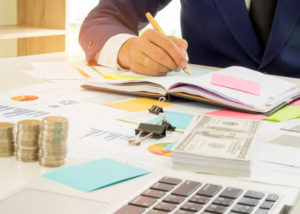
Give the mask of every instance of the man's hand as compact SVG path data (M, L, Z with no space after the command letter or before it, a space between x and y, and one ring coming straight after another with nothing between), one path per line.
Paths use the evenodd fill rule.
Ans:
M118 62L121 67L132 70L134 72L146 75L157 76L166 75L167 72L174 71L179 71L187 66L187 62L185 56L188 44L185 40L172 37L167 37L155 30L149 29L142 35L140 37L132 38L126 41L120 49L118 56Z

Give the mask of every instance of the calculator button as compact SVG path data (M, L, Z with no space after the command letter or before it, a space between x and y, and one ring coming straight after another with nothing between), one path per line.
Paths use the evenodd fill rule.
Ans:
M178 210L173 214L194 214L194 212L192 212L184 210ZM210 212L210 214L211 214L211 213Z
M157 190L148 189L145 191L140 195L145 196L156 198L160 198L164 196L166 192L165 191L161 191Z
M253 198L258 199L262 199L263 198L265 194L261 192L249 191L247 191L244 196L245 197Z
M240 189L228 187L219 195L222 197L235 199L239 197L243 191Z
M169 195L162 200L165 202L166 202L178 204L184 201L185 199L185 197L178 196L174 195Z
M230 206L232 203L233 205L234 199L225 198L221 197L219 197L212 202L214 204L225 206Z
M142 196L139 196L137 197L128 203L131 205L134 205L147 208L148 207L149 207L157 200L154 198Z
M156 182L158 183L156 183L149 188L152 189L164 191L166 191L166 192L171 190L172 188L173 190L174 185L167 184Z
M197 193L198 195L202 195L212 197L215 195L221 190L222 186L210 184L207 184L201 188Z
M191 194L200 186L201 186L201 183L192 181L186 181L183 183L172 192L173 195L185 196L189 196Z
M127 213L134 214L141 214L145 209L141 207L130 205L125 205L116 212L114 213L117 214L129 214Z
M203 205L195 203L189 202L187 202L181 206L180 209L189 211L196 212L200 210L203 206Z
M199 195L195 195L193 196L188 200L191 202L203 204L206 204L208 201L209 203L210 197L203 196Z
M272 202L264 201L260 206L261 209L272 209L270 208L274 205L273 204Z
M169 212L173 210L174 208L175 210L176 204L169 203L163 202L161 202L157 204L154 208L155 210L159 210Z
M159 182L161 183L165 183L175 185L179 184L182 180L180 179L168 177L164 177L160 179Z
M256 211L255 214L268 214L268 210L262 209L260 209Z
M219 205L212 204L208 206L205 210L206 211L218 214L222 214L226 212L227 207Z
M165 212L157 210L151 210L146 213L147 214L168 214L168 212Z
M258 204L259 200L251 198L247 198L245 197L241 199L238 203L239 204L251 206L256 206Z
M279 196L275 194L269 194L266 199L266 201L275 202L278 200Z
M231 211L244 214L249 214L253 211L253 207L242 205L235 205L232 209Z

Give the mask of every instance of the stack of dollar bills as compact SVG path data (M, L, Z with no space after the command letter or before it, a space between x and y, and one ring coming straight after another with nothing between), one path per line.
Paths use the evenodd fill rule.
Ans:
M205 115L196 115L180 140L176 144L173 149L172 160L174 169L192 170L197 172L231 176L250 176L251 170L252 151L255 143L258 129L260 125L260 121L213 116Z

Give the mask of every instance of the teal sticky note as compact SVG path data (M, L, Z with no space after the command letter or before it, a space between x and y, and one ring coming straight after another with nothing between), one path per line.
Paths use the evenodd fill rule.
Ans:
M185 130L188 126L192 120L192 115L184 113L178 112L167 112L166 114L166 118L167 120L171 125L176 127L176 129L178 129ZM163 117L159 116L149 121L148 122L148 123L155 124L159 122L162 118Z
M101 159L93 161L73 166L59 169L42 175L47 178L55 181L72 187L81 190L85 192L89 192L105 187L140 176L150 173L150 171L132 166L116 161L109 159Z

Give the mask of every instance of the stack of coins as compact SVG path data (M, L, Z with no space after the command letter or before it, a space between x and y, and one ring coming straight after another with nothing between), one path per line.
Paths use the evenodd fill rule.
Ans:
M41 125L40 121L36 120L23 120L18 122L18 127L16 141L16 159L20 161L27 162L33 162L38 160L38 145L40 129Z
M14 153L14 129L15 125L14 123L4 122L0 122L0 157L5 157L12 156Z
M67 151L67 147L66 143L68 128L68 122L67 118L59 116L51 116L43 118L42 123L42 127L39 144L39 161L40 165L48 167L56 167L60 166L64 164Z

